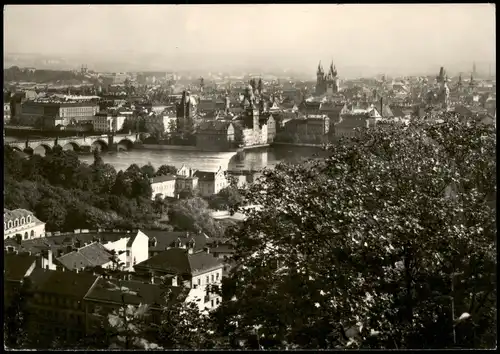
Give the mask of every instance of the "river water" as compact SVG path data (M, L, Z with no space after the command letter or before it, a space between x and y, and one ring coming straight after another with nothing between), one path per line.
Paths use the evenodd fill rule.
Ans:
M225 170L259 170L266 167L273 168L278 162L299 162L322 152L320 148L310 147L303 147L284 145L276 145L272 147L254 149L245 151L244 156L240 156L233 152L213 152L170 150L146 150L132 149L128 151L112 152L104 152L102 155L104 162L112 165L118 170L124 170L134 163L141 167L142 166L150 163L156 168L165 164L174 166L180 168L183 164L194 169L204 171L216 171L220 166ZM80 160L89 164L93 162L93 157L90 153L89 155L80 155ZM5 141L25 141L12 137L5 137Z
M272 147L245 151L244 156L239 156L235 153L229 152L211 152L189 151L167 150L160 151L154 150L134 150L115 152L103 153L102 157L105 163L111 164L118 170L124 170L134 163L140 166L150 163L156 168L164 164L168 165L172 165L178 168L184 164L194 169L205 171L216 171L220 166L225 170L258 170L266 167L273 168L278 162L297 162L312 157L317 153L322 151L318 148L289 146L283 145ZM93 163L93 155L82 155L81 160L88 163Z

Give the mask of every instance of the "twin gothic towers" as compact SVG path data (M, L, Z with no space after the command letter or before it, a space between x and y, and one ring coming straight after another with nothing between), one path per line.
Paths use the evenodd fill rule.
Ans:
M318 95L331 94L335 94L339 92L340 81L339 80L337 71L332 60L329 70L328 74L325 74L320 60L318 67L317 73L316 94Z

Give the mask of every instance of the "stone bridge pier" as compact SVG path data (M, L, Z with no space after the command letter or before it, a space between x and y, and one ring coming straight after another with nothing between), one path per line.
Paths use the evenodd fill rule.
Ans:
M55 146L61 146L64 150L85 151L91 151L96 148L104 151L123 150L121 149L129 150L133 148L135 143L139 141L139 137L138 134L131 134L113 135L105 135L95 136L48 139L30 140L28 139L24 142L11 142L4 144L16 149L31 154L38 154L51 152Z

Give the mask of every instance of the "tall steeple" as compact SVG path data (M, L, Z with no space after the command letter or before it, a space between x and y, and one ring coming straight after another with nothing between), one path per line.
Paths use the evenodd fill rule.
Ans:
M472 71L472 75L476 75L477 73L476 64L477 63L473 62Z
M438 83L442 83L444 82L446 73L444 67L440 67L439 75L437 77L437 79L436 77Z
M333 59L331 62L329 74L330 74L334 77L335 77L337 73L336 74L336 69L333 63Z
M471 74L469 84L469 86L474 86L474 79L473 74Z
M319 61L317 73L318 75L322 74L321 75L324 73L323 70L322 66L321 61Z

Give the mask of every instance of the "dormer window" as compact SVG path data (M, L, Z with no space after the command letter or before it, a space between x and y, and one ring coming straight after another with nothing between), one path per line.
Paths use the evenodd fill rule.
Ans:
M21 220L21 225L24 225L25 223L25 217L22 217Z
M19 221L17 218L14 222L14 227L18 227L19 225Z
M27 223L31 223L32 220L30 215L28 215L27 218Z
M7 226L8 229L12 228L12 221L8 221L8 228Z

